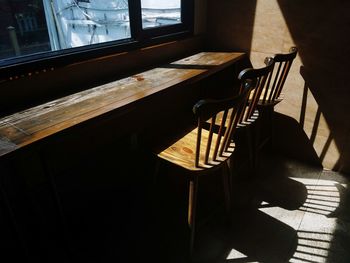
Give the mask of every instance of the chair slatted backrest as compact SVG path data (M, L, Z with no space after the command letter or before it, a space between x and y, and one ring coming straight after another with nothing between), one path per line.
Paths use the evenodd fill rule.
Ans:
M296 47L291 47L288 54L277 54L274 56L275 66L274 64L273 74L270 75L271 80L269 80L269 85L264 91L261 98L260 104L272 103L280 97L283 87L291 67L293 62L296 57L298 50ZM265 64L269 63L269 58L265 58Z
M249 121L257 108L258 103L263 90L269 86L271 80L271 76L274 65L274 59L270 57L267 62L267 64L265 67L257 69L252 68L248 68L241 71L238 77L240 81L240 92L245 89L245 86L250 85L251 87L249 94L244 103L245 110L241 114L240 119L240 123Z
M202 163L207 165L216 163L220 161L220 157L227 157L234 151L230 149L231 139L236 129L241 113L243 110L243 103L246 99L250 90L250 86L246 86L244 91L240 95L222 100L202 100L195 104L193 108L193 111L198 120L196 148L195 155L195 166L200 167ZM224 113L219 129L215 129L217 114L223 111ZM209 119L210 121L210 127L208 131L203 128ZM203 136L202 132L206 132L208 136ZM229 122L225 122L228 118Z

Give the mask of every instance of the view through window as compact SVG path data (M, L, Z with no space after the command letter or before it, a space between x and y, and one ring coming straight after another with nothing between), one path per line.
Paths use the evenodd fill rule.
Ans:
M130 12L137 13L137 10L131 10L128 4L128 0L0 0L0 60L45 52L85 46L119 40L128 39L132 37L131 30ZM141 0L142 28L145 29L177 24L181 23L181 0Z
M44 6L52 50L83 46L117 40L128 38L130 37L130 27L128 1L124 0L44 0Z
M8 58L18 56L51 50L50 42L49 38L47 25L42 0L0 0L0 59Z
M168 1L160 0L141 0L142 14L142 24L143 28L148 28L161 26L177 24L181 22L181 0L166 0Z

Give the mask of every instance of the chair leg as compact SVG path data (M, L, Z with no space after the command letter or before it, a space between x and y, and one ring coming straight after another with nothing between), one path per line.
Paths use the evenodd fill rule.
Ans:
M230 193L232 193L233 185L233 179L234 173L232 159L231 157L226 163L227 168L228 172L228 177L229 185ZM231 196L232 198L232 195Z
M257 171L260 165L260 152L263 146L261 140L262 138L261 133L263 125L262 117L261 119L260 117L257 121L254 133L255 137L255 160L254 167L256 171Z
M190 231L190 251L189 249L190 257L192 258L194 246L195 233L196 213L197 198L198 186L198 177L196 176L190 181L189 188L189 194L188 213L188 223Z
M275 148L274 147L274 119L273 121L274 113L274 107L272 107L269 112L270 118L270 145L271 149Z
M228 164L225 161L225 165L224 163L222 171L223 184L225 199L225 204L226 212L229 214L231 210L231 198L232 186L231 175Z
M252 135L251 135L253 139L253 144L252 148L253 152L253 167L255 174L257 171L258 153L259 150L258 145L258 140L259 140L258 136L258 132L257 127L259 120L258 120L256 124L252 128Z
M246 136L247 136L248 149L249 153L249 158L250 164L253 169L253 171L255 171L255 167L256 149L256 144L254 136L254 132L252 129L252 127L248 127Z

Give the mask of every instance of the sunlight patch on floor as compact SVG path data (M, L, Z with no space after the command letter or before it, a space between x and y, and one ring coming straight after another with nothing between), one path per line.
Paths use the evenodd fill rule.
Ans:
M257 261L249 261L247 256L244 254L234 249L232 249L226 259L227 261L234 260L244 260L244 262L248 263L252 263Z
M269 215L285 223L294 222L288 224L296 230L297 237L297 246L293 255L289 262L312 262L316 263L329 262L330 254L330 250L333 245L334 232L338 226L336 214L341 202L341 195L344 190L347 191L347 184L339 183L332 180L320 180L300 178L292 178L297 181L302 182L306 188L307 192L307 196L305 202L298 210L290 211L277 207L269 207L267 202L262 202L260 210ZM288 214L289 220L283 220ZM300 225L295 221L300 218ZM298 212L302 212L302 216L298 216Z
M308 231L297 231L298 239L298 245L295 252L293 256L290 260L290 262L315 262L317 263L328 262L328 258L330 250L332 243L333 235L329 233L325 233Z

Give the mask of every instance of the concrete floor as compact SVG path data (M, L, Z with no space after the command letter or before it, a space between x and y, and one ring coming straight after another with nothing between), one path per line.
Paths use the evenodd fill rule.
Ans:
M194 262L212 263L231 262L262 262L266 263L303 262L311 263L326 262L333 263L350 262L350 201L349 180L340 174L297 162L291 159L265 153L262 156L258 171L254 176L245 168L239 169L234 173L233 206L232 213L228 218L224 212L220 177L216 176L204 182L199 190L198 219L212 215L206 223L198 228L193 258ZM145 158L142 165L129 165L126 157L124 166L113 166L114 162L102 156L101 162L85 164L89 169L80 176L73 171L68 175L57 178L57 183L61 193L71 237L70 239L74 254L73 261L82 260L86 262L153 262L176 263L188 262L189 239L187 225L187 181L175 170L165 166L161 167L156 191L150 183L152 179L152 164L149 159ZM105 167L106 171L102 172L100 167Z
M259 171L255 177L248 179L244 179L244 174L235 178L235 202L233 212L227 224L225 218L219 216L206 225L198 234L194 259L198 262L266 262L270 263L295 262L337 262L350 262L350 201L349 180L340 174L313 167L285 158L265 154L260 165Z

